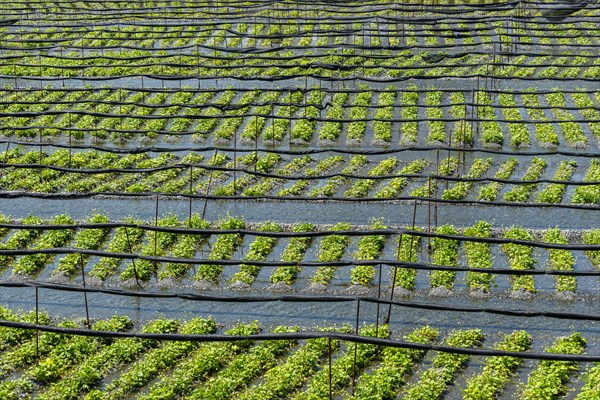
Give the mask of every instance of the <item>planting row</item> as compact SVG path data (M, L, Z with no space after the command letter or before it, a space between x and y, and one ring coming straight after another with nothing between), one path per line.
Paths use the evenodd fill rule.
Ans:
M497 276L492 273L470 271L465 274L451 270L460 266L481 269L508 268L516 270L555 270L570 271L600 268L600 250L575 251L564 248L543 249L532 245L511 243L497 244L439 237L425 238L413 235L374 234L362 235L339 234L334 232L358 229L343 221L326 229L334 233L317 236L302 236L303 232L315 232L317 228L308 222L290 226L267 222L251 226L259 235L236 233L211 233L210 229L241 230L246 229L246 222L231 216L211 223L194 214L183 222L171 214L157 219L154 223L160 227L204 229L199 233L153 231L136 226L108 228L66 228L75 222L67 215L62 214L47 223L66 225L65 229L56 230L36 229L44 221L32 216L18 222L32 226L26 229L11 229L13 222L0 230L3 240L0 244L2 250L19 249L39 250L70 247L87 250L101 250L112 253L133 254L151 258L165 256L177 258L180 262L160 262L149 259L126 260L121 258L74 254L61 255L38 253L21 256L7 254L0 256L0 265L6 273L23 277L67 281L80 275L84 269L89 281L99 284L136 285L157 283L164 286L175 283L202 288L214 288L218 285L239 289L248 289L255 283L260 286L273 285L272 290L312 289L324 290L357 285L367 288L373 288L381 278L388 287L393 286L410 291L423 288L422 279L428 280L428 287L451 290L465 285L469 290L489 293L496 280L515 293L543 291L577 292L577 281L584 282L585 291L594 291L588 281L596 278L557 275L553 278L524 275ZM581 231L574 237L556 228L533 232L517 226L501 230L495 229L488 223L482 221L471 227L460 229L448 224L432 229L436 234L461 235L478 238L499 238L565 245L581 243L600 246L600 230ZM386 266L379 276L377 263L359 264L370 260L396 261L440 265L450 269L419 272L409 266ZM333 263L341 261L354 262L346 266L301 266L302 262ZM88 218L87 223L106 223L109 219L99 213ZM373 221L369 228L372 232L388 228L381 221ZM181 259L206 260L206 264L186 263ZM292 237L282 237L276 233L287 231L298 233ZM280 261L284 265L264 266L259 263ZM2 215L2 223L10 223L10 218ZM143 223L127 218L126 223Z
M366 144L383 145L448 144L452 145L523 148L532 146L584 148L595 144L600 136L599 94L591 92L562 93L558 90L544 94L527 91L517 93L420 91L416 85L405 91L395 91L393 87L381 92L364 91L356 93L318 89L290 92L271 90L238 91L234 90L195 92L191 90L150 92L121 89L83 90L48 90L3 91L0 100L0 133L4 136L27 140L46 141L60 139L77 142L86 140L123 142L138 141L147 142L159 140L202 142L209 141L225 145L235 140L247 145L260 142L266 146L275 146L287 139L290 143L302 145Z
M122 156L116 154L87 151L72 153L66 150L58 150L49 154L35 150L29 151L14 148L0 154L0 160L9 165L16 164L19 168L7 166L0 168L0 191L24 191L34 193L151 193L229 196L323 197L367 198L389 199L405 197L438 198L445 200L466 200L545 203L599 204L600 198L600 163L594 159L581 165L573 160L565 160L554 165L539 157L520 161L512 157L494 162L491 158L475 158L466 165L455 157L442 158L434 163L424 159L404 160L395 157L373 160L364 155L346 156L336 155L316 159L306 156L288 158L272 153L248 153L233 160L225 153L189 153L183 156L172 153L163 153L153 156L148 153ZM576 173L583 176L584 185L568 185ZM58 167L66 170L26 168L27 164ZM132 172L110 172L111 168L130 169ZM443 176L464 178L464 181L444 180ZM547 179L562 183L535 183L541 179ZM158 171L144 172L146 168L166 168ZM489 182L485 178L501 180ZM363 176L358 179L347 175Z
M338 398L379 400L399 398L432 400L445 398L449 391L460 391L464 399L494 399L505 394L524 399L555 399L572 390L571 383L582 375L584 383L575 398L579 400L595 398L599 393L598 366L551 360L535 362L526 379L516 389L508 383L519 375L522 360L515 357L481 357L413 349L360 344L325 338L260 341L251 339L225 342L160 341L136 338L119 339L43 332L2 327L0 331L0 392L4 399L119 399L133 397L146 400L159 399L316 399ZM479 329L464 329L441 333L436 329L426 326L403 332L391 332L387 326L364 325L358 331L358 335L427 345L439 344L462 349L488 347L500 351L527 352L537 342L525 330L487 336ZM214 334L218 328L213 318L198 317L182 321L164 318L148 321L140 329L144 333ZM294 333L306 330L295 326L280 326L268 329L254 322L223 328L225 335L250 336L263 333ZM556 339L544 351L557 354L584 354L587 342L578 332ZM127 317L115 316L110 319L94 321L91 330L126 332L132 330L132 321ZM33 322L36 317L33 313L22 314L3 307L0 311L2 319L18 322ZM354 329L347 325L313 329L309 331L352 333ZM82 328L77 321L63 320L57 324L63 328ZM37 316L42 325L56 325L49 315L42 313ZM467 380L462 388L454 387L458 379Z
M219 50L214 50L210 56L194 51L187 54L170 55L166 54L156 55L144 50L107 51L103 55L93 54L88 55L70 52L65 55L14 55L1 58L0 74L10 77L41 77L74 78L112 77L149 75L185 78L249 77L258 78L310 76L341 78L435 78L469 78L481 76L499 79L508 78L547 79L594 79L600 77L600 63L587 52L581 55L514 55L499 57L483 54L460 54L455 57L448 57L444 54L408 53L397 56L385 56L381 59L346 50L351 54L342 55L326 54L322 55L300 54L291 50L258 56L234 57L218 56ZM431 59L442 60L433 64Z
M569 51L575 51L599 45L600 31L594 23L575 20L569 23L555 24L540 24L532 20L513 21L509 20L483 21L474 23L447 21L436 26L402 22L374 22L359 20L348 22L302 20L295 22L283 19L276 22L271 19L256 23L251 20L236 23L220 20L188 26L174 24L170 26L140 26L124 24L118 30L108 26L20 28L19 24L1 31L5 47L15 50L34 50L60 47L66 50L84 47L88 51L100 50L107 47L132 47L154 51L159 49L171 52L173 48L192 48L196 46L216 47L225 51L246 47L314 50L313 45L318 49L330 45L358 47L358 51L369 46L383 54L389 54L390 48L405 46L412 48L439 46L474 51L488 50L499 44L503 51L515 46L527 49L535 48L544 49L557 46L575 46Z

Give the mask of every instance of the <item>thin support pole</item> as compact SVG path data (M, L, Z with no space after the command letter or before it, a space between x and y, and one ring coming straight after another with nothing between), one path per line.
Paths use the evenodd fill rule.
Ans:
M354 395L355 388L356 382L356 372L357 350L357 342L355 342L354 345L354 357L353 362L352 383L351 394ZM359 326L360 304L360 299L358 299L357 302L356 318L355 329L355 335L358 335L359 330Z
M189 201L189 206L188 223L191 227L192 207L192 194L193 174L193 167L194 166L190 165L189 176L190 174L189 183L189 196L190 194Z
M432 232L431 231L431 179L432 178L428 177L428 226L428 233ZM431 239L432 238L428 237L428 252L430 252L431 248Z
M141 286L139 282L139 279L136 267L135 261L136 260L132 259L132 264L135 280L138 287L142 287ZM128 245L130 253L133 254L133 251L128 231L128 229L125 225L124 229L125 229L126 238Z
M398 267L399 266L395 265L392 277L392 284L390 294L390 301L393 301L394 293L395 289ZM396 259L399 260L400 258L401 246L403 238L403 234L401 233L399 238L396 256ZM388 311L386 316L384 319L384 324L388 324L390 320L391 315L391 311L392 305L390 304L388 308Z
M84 300L86 315L86 324L89 330L91 327L89 315L89 311L87 293L86 291L83 292L84 296ZM83 254L80 253L80 264L82 276L83 287L84 289L86 288L86 284L84 267L84 263Z
M236 177L237 177L236 173L237 167L237 129L234 133L234 151L233 158L234 156L233 165L233 188L234 196L238 195L237 194L237 182Z
M382 272L382 264L379 264L379 272L378 287L377 298L379 301L381 294ZM377 302L376 311L376 337L378 337L379 327L380 306L380 302Z
M209 175L209 179L207 187L205 193L205 200L203 208L202 217L203 221L205 219L206 209L207 211L208 196L213 177L213 171L215 170L211 170ZM216 149L215 152L213 159L214 160L216 161L217 151Z
M36 357L36 365L39 364L39 331L37 327L39 323L39 289L36 285L35 290L35 320L36 326L35 335Z
M159 201L159 197L160 196L156 195L155 212L155 227L159 226L158 225L158 219ZM154 257L157 257L157 245L158 239L157 234L158 236L158 232L156 229L154 232ZM153 261L153 265L155 274L157 274L158 266L156 261Z
M390 295L390 301L394 301L394 295L396 279L397 266L395 266L393 279L392 284L392 289ZM415 200L413 204L412 231L415 231L416 221L417 201ZM412 261L412 256L414 236L411 235L410 245L408 259L409 262ZM397 260L400 261L400 256L401 246L403 238L403 234L401 234L399 239L399 243L397 251ZM391 317L391 313L392 305L390 304L388 309L388 313L385 322L388 325Z

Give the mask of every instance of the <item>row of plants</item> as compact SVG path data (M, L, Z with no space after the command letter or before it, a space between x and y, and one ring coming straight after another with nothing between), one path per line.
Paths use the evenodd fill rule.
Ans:
M16 232L3 242L0 242L0 249L23 249L29 247L42 232L41 230L33 229L23 229ZM22 220L22 223L26 225L40 225L44 223L41 218L34 216L28 216ZM16 257L9 255L2 255L0 258L0 265L4 268L3 269L10 265L14 264Z
M100 228L86 228L54 230L18 229L11 236L9 228L2 248L48 248L41 245L62 232L69 232L71 239L60 243L60 247L89 248L117 253L165 256L192 259L205 257L206 246L210 248L206 256L210 260L230 260L240 251L241 266L228 277L230 283L240 282L252 286L262 268L243 261L265 261L275 251L279 241L276 237L258 236L244 246L242 234L178 233L151 231L136 227L119 227L114 229ZM202 265L168 262L164 263L145 260L125 261L118 258L100 257L91 264L90 257L74 253L60 258L51 274L62 274L70 278L77 276L83 266L100 283L116 275L120 281L137 278L141 284L155 277L158 282L191 278L188 272L195 271L195 278L219 284L225 265ZM494 261L492 257L493 244L435 237L427 240L431 247L431 263L445 266L458 266L461 247L466 257L466 264L474 268L492 268ZM450 224L436 228L435 233L490 238L499 235L509 239L533 241L538 235L543 243L570 244L565 233L557 229L547 229L534 236L525 228L514 226L497 234L492 232L492 224L480 220L474 225L460 230ZM518 270L533 269L536 263L541 263L550 270L574 270L575 260L571 251L564 249L548 249L549 259L539 262L533 252L535 246L509 243L497 245L505 251L509 267ZM162 227L204 229L243 229L246 225L240 218L226 217L212 224L194 213L183 221L172 215L166 215L151 223ZM349 235L330 234L318 241L316 259L324 263L344 260L349 257L348 248L352 240ZM388 235L367 235L356 241L356 248L351 257L357 260L375 260L383 254ZM389 251L398 261L417 262L422 252L420 238L406 233L394 239L394 248ZM300 236L286 239L282 246L281 261L295 263L303 261L307 252L313 245L313 237ZM376 269L370 265L360 265L348 270L350 283L371 287ZM269 279L271 283L294 284L301 269L296 265L276 267L271 273ZM469 271L466 275L466 284L472 290L488 292L493 282L491 273ZM396 285L408 290L415 290L416 269L399 266L396 272ZM434 271L429 274L431 288L442 286L452 290L456 275L454 271ZM326 286L330 284L338 267L323 266L316 269L309 281ZM533 276L517 275L510 277L514 290L535 291ZM576 291L576 277L556 276L556 292ZM284 228L268 221L254 228L259 232L279 232ZM595 230L581 232L583 241L590 244L600 244ZM314 231L315 226L301 222L287 229L297 233ZM32 255L19 257L3 256L7 265L20 265ZM354 229L350 223L340 223L329 227L333 231ZM108 222L105 215L95 214L86 221L98 223ZM60 215L48 223L74 223L68 216ZM376 220L370 226L371 230L385 229L383 222ZM21 223L43 224L40 218L28 217ZM585 252L593 264L598 264L596 251ZM131 218L125 218L122 222L144 224ZM94 241L87 246L82 238ZM66 269L64 260L69 260L70 269ZM37 239L29 237L35 230ZM6 221L12 221L9 217L1 216ZM43 255L52 259L55 255Z
M427 143L433 143L438 142L443 143L447 142L446 125L445 121L438 121L434 119L444 119L444 113L443 109L439 107L442 103L443 92L427 92L425 102L427 106L426 114L429 131L427 138Z
M257 238L249 245L249 250L244 257L244 260L257 261L265 261L267 258L273 251L278 241L275 237L262 236ZM255 281L261 269L259 266L253 265L241 264L238 271L231 278L231 282L241 282L250 285ZM271 222L267 222L258 227L258 231L271 232L280 232L281 229L278 224Z
M149 383L162 370L167 368L176 366L179 361L191 352L199 347L200 342L168 342L159 347L160 342L146 341L152 347L158 347L147 352L142 358L138 358L133 364L116 379L112 380L110 384L103 388L101 397L104 399L120 399ZM179 325L178 329L173 331L183 334L205 334L214 333L217 328L215 321L211 319L194 318L183 324Z
M508 132L511 138L510 145L514 147L520 147L529 146L531 142L529 135L529 131L526 124L522 123L508 123ZM503 108L504 118L513 121L521 121L522 117L520 110L516 108L517 104L513 94L507 93L501 93L499 96L499 102L501 106L509 106L512 108Z
M286 183L285 178L267 178L243 190L242 194L246 196L263 196L268 194L274 192L276 188ZM309 156L304 156L302 157L298 157L293 159L288 163L275 171L276 174L283 176L291 176L296 175L313 161Z
M572 197L572 202L578 204L597 204L600 200L600 184L595 184L597 185L581 186L576 188ZM591 161L590 166L583 179L585 182L600 182L600 160L595 159Z
M315 177L324 175L330 172L344 162L344 156L331 156L317 162L314 167L310 167L305 170L304 173L307 177ZM312 185L314 185L315 180L301 179L296 181L288 187L282 189L277 192L277 196L284 197L299 196L303 193Z
M588 244L600 244L600 229L592 229L594 230L583 231L582 234L583 241ZM585 252L592 264L596 267L600 267L600 251L590 251Z
M469 360L469 355L440 352L433 358L431 367L418 372L417 367L425 357L426 351L422 350L341 342L337 339L271 340L254 344L252 340L228 342L160 341L136 338L85 337L62 333L42 332L37 338L33 330L1 328L0 339L4 350L0 358L0 364L4 379L0 384L3 398L16 399L23 396L47 399L98 399L131 396L142 399L213 398L273 399L280 398L327 398L331 389L334 395L356 399L393 399L400 394L403 398L440 399ZM494 356L485 358L481 371L467 379L464 391L465 399L492 399L497 397L521 365L522 359L515 357ZM544 360L531 372L521 394L525 398L557 398L566 389L565 385L578 367L578 362ZM209 334L218 331L215 319L195 317L184 321L162 318L149 321L138 330L145 333ZM485 335L478 329L450 331L443 343L450 347L469 348L481 346ZM523 352L531 348L532 336L522 330L505 335L493 346L493 350ZM545 351L560 354L582 354L587 342L578 332L559 339ZM93 322L92 330L123 332L132 330L133 324L128 317L116 316L110 319ZM437 330L426 326L415 329L403 338L408 342L434 345L439 335ZM226 335L253 335L262 332L257 322L243 324L239 323L225 331ZM35 313L16 312L3 307L0 311L3 320L30 322L35 320ZM389 338L391 334L387 326L364 325L357 333L370 337ZM594 377L596 368L591 368L585 376L586 382L578 398L589 398L598 383ZM319 331L352 332L349 326L312 329ZM299 332L299 327L275 327L273 333ZM78 324L70 320L59 321L60 327L75 328ZM38 318L43 325L53 321L47 314L39 313ZM353 378L357 377L352 396L346 392ZM416 370L415 377L403 391L402 387ZM7 379L14 371L25 371Z
M351 197L353 198L366 197L377 183L377 180L371 179L361 179L354 183L349 189L344 192L344 197ZM368 175L371 176L383 176L391 174L399 162L395 157L390 157L390 158L383 160L369 170Z
M328 235L321 240L317 252L317 259L321 262L331 262L340 261L343 257L347 248L351 242L350 236L333 234L335 235ZM321 266L316 269L311 282L322 285L328 285L333 278L337 267L329 266ZM338 231L349 230L352 226L347 223L340 222L329 229L332 231Z
M75 399L86 393L91 392L90 397L97 397L97 389L93 389L116 368L133 363L133 368L124 373L116 380L111 383L111 388L118 386L123 389L128 382L132 386L132 370L139 374L136 383L143 382L144 375L137 366L144 363L156 353L166 350L172 350L177 351L179 347L196 345L192 342L180 342L170 343L158 349L159 341L130 338L122 340L116 340L83 360L77 366L66 372L62 379L37 395L38 399ZM195 318L180 325L175 320L159 319L151 321L142 327L142 332L164 334L177 332L202 334L213 333L216 329L215 321L211 319ZM104 396L110 398L115 389ZM143 371L148 374L148 370Z
M531 120L541 121L534 124L536 138L541 147L555 147L559 145L559 138L555 128L552 124L546 123L548 120L541 106L538 94L522 94L521 97L528 116Z
M519 366L521 365L522 359L515 357L505 357L497 356L495 357L489 357L485 362L483 369L481 373L469 379L463 392L465 400L492 400L498 397L504 386L510 382ZM515 331L504 336L501 341L494 345L494 350L510 352L523 352L529 350L531 346L531 335L524 331Z
M536 195L536 202L557 204L562 202L563 196L567 189L567 185L554 183L548 185ZM565 160L560 163L552 179L559 181L569 181L572 177L578 164L572 160Z
M399 195L406 186L411 182L411 178L405 177L397 177L392 179L379 189L374 195L375 198L392 198ZM414 161L403 167L398 172L399 175L410 174L420 174L429 165L429 161L422 159Z
M357 245L358 249L353 256L355 260L373 260L378 258L382 254L386 239L384 235L372 235L361 238ZM364 286L368 287L371 286L376 273L375 271L375 267L368 265L359 265L352 268L350 275L351 284ZM388 228L383 224L382 220L374 220L369 227L370 230L378 230Z
M366 368L377 357L381 354L382 348L374 345L361 343L355 343L350 345L329 365L315 373L312 377L306 384L303 391L297 393L290 398L296 400L301 400L329 398L330 394L330 390L335 397L344 393L343 389L347 387L352 381L352 376ZM385 338L389 337L390 332L387 326L380 326L378 330L374 325L364 325L357 333L362 336Z
M35 277L56 257L52 254L37 253L23 256L17 260L13 269L13 274L30 276ZM48 249L60 247L65 247L70 242L74 235L75 231L70 229L62 229L60 230L49 230L40 235L36 242L27 247L37 250ZM52 222L54 224L73 224L71 217L65 214L55 216Z
M465 95L463 92L453 92L450 97L450 102L452 105L450 108L450 113L452 117L460 120L455 122L452 131L452 139L450 140L450 144L461 146L472 146L474 138L473 134L472 123L466 120L469 118L468 114L467 103Z
M465 368L469 359L469 355L448 353L440 353L433 358L432 362L433 366L422 373L417 382L408 386L403 392L403 398L409 400L433 400L441 398L458 373ZM445 339L444 344L455 347L472 348L481 346L484 339L484 334L479 329L472 329L470 330L459 330L452 333Z
M529 400L538 399L555 399L560 397L566 390L566 384L579 366L577 362L567 361L542 360L536 369L532 371L529 375L528 381L520 395L523 399ZM550 353L567 354L581 354L585 351L586 341L579 333L574 333L568 336L556 339L552 346L545 350Z
M434 264L448 266L458 266L458 256L459 240L445 239L434 237L431 241L432 261ZM429 273L429 280L432 288L445 287L448 289L452 289L454 285L454 281L457 273L453 271L447 271L437 270ZM435 231L437 234L456 235L459 233L454 226L448 225L439 226Z
M426 182L422 185L412 190L409 194L409 196L414 197L436 197L438 188L440 182L438 179L434 179L428 178ZM448 157L447 159L441 160L437 166L436 165L437 170L435 173L436 175L449 176L453 175L456 171L458 167L458 159L454 157Z
M530 246L511 243L507 243L502 245L507 257L511 269L522 270L534 269L536 261L533 256L533 248ZM511 283L514 291L535 292L535 285L533 276L529 275L517 275L511 277ZM519 240L533 240L532 235L524 228L513 226L505 232L504 237L508 239Z
M392 140L392 122L384 120L393 118L393 105L396 103L397 93L392 86L385 88L391 91L388 92L380 93L378 105L383 108L378 109L375 115L376 120L373 123L373 130L374 140L385 143L390 143Z
M484 185L479 188L478 200L489 201L495 201L498 197L499 192L503 185L502 183L498 182L491 182ZM513 157L510 157L500 165L493 178L506 180L510 178L516 169L518 165L517 159Z
M163 256L172 252L172 248L178 239L178 235L174 233L155 231L146 233L147 240L138 252L140 255L153 256ZM148 282L153 276L157 277L158 271L160 267L158 263L153 262L146 260L136 260L128 263L120 275L120 279L124 281L135 279L144 282ZM163 217L155 221L156 226L164 227L177 228L181 226L179 218L176 215L172 214Z
M206 43L228 47L238 47L242 38L251 46L273 47L273 43L295 43L307 46L316 38L323 39L323 32L329 32L336 44L350 42L355 44L365 34L371 37L371 46L379 46L383 38L387 38L391 45L405 44L411 46L419 44L418 38L423 38L423 43L432 46L440 44L456 44L456 35L468 27L470 36L461 38L465 44L488 44L498 35L505 44L532 44L532 37L541 45L559 44L566 47L573 44L592 45L590 38L597 35L598 31L593 24L584 20L578 20L562 25L560 29L539 23L535 20L519 22L524 29L512 23L513 35L507 34L507 22L502 20L495 20L479 22L470 25L463 22L442 23L439 29L430 29L426 27L407 23L401 25L393 23L378 25L368 21L356 20L349 21L313 20L314 14L309 10L289 9L285 12L294 17L303 17L294 24L281 24L276 21L261 21L243 20L236 23L218 18L197 26L188 26L186 30L179 26L135 26L124 20L118 31L110 26L88 27L66 25L30 28L15 27L9 30L4 29L3 33L11 47L27 49L32 49L54 43L59 39L64 46L73 47L87 46L92 47L128 46L173 48ZM245 12L244 8L229 4L218 6L211 11L224 14ZM178 12L193 15L201 10L203 6L185 7L169 6L167 14ZM325 15L332 12L359 11L337 5L335 9L318 9ZM148 2L148 8L159 8L169 4L165 2ZM395 10L405 17L414 16L415 10ZM386 8L364 10L355 14L383 12ZM349 36L343 31L352 28L362 33ZM84 2L76 2L84 10L90 10L90 5ZM268 15L272 10L257 10L258 15ZM51 13L59 10L58 6L43 9ZM26 7L18 10L35 10L39 13L39 9ZM129 8L132 4L127 4L118 8ZM271 17L282 17L281 12Z
M572 147L584 147L588 145L588 140L581 126L575 122L568 122L575 118L567 111L560 107L566 107L566 102L564 93L556 91L547 94L546 98L550 107L553 107L552 112L554 116L559 122L558 124L565 139Z
M191 134L191 141L205 141L211 133L217 143L228 142L236 135L244 143L252 143L262 135L266 144L280 142L290 129L292 120L277 117L299 118L292 129L291 140L310 142L317 126L317 121L302 119L326 117L319 131L319 138L329 143L337 141L346 125L348 142L362 142L368 125L372 125L375 143L390 143L392 138L392 126L396 105L396 91L381 91L372 124L365 121L341 122L326 119L343 119L346 113L351 120L367 119L374 95L366 88L355 95L350 107L348 91L334 92L327 103L325 92L312 88L305 94L299 91L283 95L281 91L269 90L260 95L258 91L239 92L232 89L217 93L210 91L197 93L185 88L178 92L148 92L119 89L68 91L33 90L22 93L6 92L6 101L0 104L0 112L11 113L27 111L40 113L37 117L4 116L4 135L30 139L40 136L48 140L64 133L74 140L84 140L89 134L95 140L129 141L139 134L144 141L155 141L160 134L166 134L164 140L180 140L180 135ZM519 106L513 93L500 93L497 97L505 118L510 121L522 121L521 109L535 122L536 137L541 146L559 146L558 134L541 107L540 97L546 100L558 119L563 132L577 131L567 144L577 147L588 142L579 123L569 122L575 118L566 105L566 95L561 92L539 94L526 91L520 94L523 104ZM450 117L461 119L455 122L452 131L453 140L466 144L473 143L473 131L468 119L465 93L460 91L450 92L449 101L444 101L443 92L429 91L418 94L418 86L411 86L400 94L400 118L416 121L401 123L402 144L409 145L418 142L418 106L425 107L427 118L444 118L444 108L450 107ZM497 121L500 111L495 107L496 102L488 92L478 91L474 97L478 117L486 120L480 122L484 145L500 145L504 142L502 128ZM513 146L530 145L529 132L523 123L509 122L507 126ZM578 100L576 110L590 120L596 119L593 102L586 92L575 92L569 96ZM445 121L429 121L428 142L441 141L446 138ZM327 108L325 116L318 109L319 105ZM592 122L588 124L592 133L597 125ZM247 116L250 111L259 115ZM101 113L107 116L97 116L92 113ZM142 119L149 115L156 119ZM426 98L419 104L422 95Z
M537 188L538 184L520 184L504 194L504 200L510 202L527 202L532 194ZM528 168L520 180L525 181L539 180L547 167L547 162L544 158L534 157L532 160Z
M112 338L104 338L80 336L72 336L63 342L55 346L41 359L37 363L29 365L19 378L12 380L5 380L0 383L0 394L7 399L18 399L34 390L34 382L44 385L51 384L60 380L65 370L75 366L84 360L112 342ZM116 316L108 320L97 321L92 328L97 330L124 331L132 328L132 322L128 317Z
M399 390L406 381L405 377L411 373L416 364L422 360L426 354L427 351L412 349L385 347L381 353L381 364L374 370L370 373L361 375L357 382L354 395L352 399L390 400L395 398ZM424 344L431 344L436 340L439 334L437 330L431 328L428 326L416 329L404 337L405 341Z
M338 92L333 95L331 99L331 105L326 115L326 119L339 120L344 119L344 107L349 98L348 93ZM342 123L335 121L325 121L322 125L319 131L319 138L321 142L327 141L334 142L338 139L342 132Z
M473 187L475 182L471 181L463 181L455 183L453 187L445 190L442 194L442 199L456 200L460 200L464 199ZM464 175L465 178L479 178L486 174L486 173L492 165L492 158L484 159L478 159L480 158L474 160L467 174Z
M301 262L304 258L314 239L310 237L294 237L290 239L281 256L281 261L286 262L293 262L297 263ZM270 277L270 282L274 284L281 282L291 286L296 280L297 276L302 269L298 266L291 265L293 266L283 266L277 267ZM300 223L293 226L292 231L295 232L311 232L315 230L315 225L308 223Z
M234 398L236 392L240 391L255 379L262 375L267 371L277 365L279 359L297 345L297 340L274 340L263 342L232 360L226 367L194 389L187 398L192 399L206 399L217 400ZM273 333L298 332L298 327L279 326L273 329Z
M484 146L502 146L504 139L501 127L497 121L497 118L494 110L492 106L492 100L487 92L477 91L475 97L477 105L476 110L478 117L485 120L481 122L481 139Z
M270 369L263 375L261 383L248 387L245 391L241 392L238 398L245 400L274 400L283 398L302 388L305 382L313 376L317 372L326 356L336 351L340 348L340 341L335 339L318 338L306 341L304 345L294 352L282 363ZM341 327L341 332L349 333L349 327Z
M227 260L232 258L238 248L242 243L243 238L241 234L229 234L219 235L212 246L211 251L208 255L208 260ZM205 264L197 266L195 279L217 283L223 272L224 266L216 264ZM233 217L228 217L221 220L217 225L219 229L245 229L245 224L243 220Z
M410 52L405 49L379 48L357 44L346 50L344 59L329 48L328 37L321 37L308 51L300 46L268 48L254 48L263 50L240 57L239 50L220 46L209 46L197 51L190 49L184 53L173 53L166 50L124 49L117 51L106 49L104 55L91 53L82 57L80 52L70 52L61 56L50 54L17 54L5 58L0 70L3 75L20 77L41 76L68 78L116 77L140 74L181 77L273 77L317 74L322 77L352 77L358 75L366 77L432 77L436 78L469 77L484 75L494 78L526 77L535 79L560 78L564 79L597 78L598 70L588 51L580 51L575 58L572 54L560 55L549 55L544 53L519 55L508 61L498 61L493 54L468 53L476 47L472 46L460 57L449 58L440 63L430 63L427 50ZM383 58L384 61L375 62L373 58ZM310 41L310 36L299 40Z
M159 379L151 385L147 393L138 395L139 400L171 400L190 393L194 383L205 379L224 367L240 354L248 350L253 343L249 340L232 342L211 342L201 343L197 348L193 350L185 360L180 360L177 365L166 374L161 375ZM257 322L246 324L239 324L225 331L225 335L252 335L260 333L261 329Z
M307 118L295 121L290 133L290 139L296 142L303 143L310 143L318 123L314 120L320 116L320 111L318 107L322 104L326 94L322 91L316 90L309 93L305 98L304 117Z
M207 45L219 46L227 48L238 48L244 39L249 47L273 47L273 43L283 47L291 46L306 47L315 38L321 41L329 37L316 34L320 31L335 30L327 36L333 36L335 43L341 45L348 43L356 44L362 37L350 38L342 32L348 28L349 24L312 23L307 21L299 24L282 25L274 23L252 23L251 21L234 24L216 20L213 24L200 27L191 25L189 31L182 32L178 26L171 26L167 30L162 27L140 27L124 25L122 30L116 31L108 27L86 29L63 27L59 29L39 28L32 30L16 30L4 34L13 51L18 49L31 50L57 43L64 47L88 47L100 49L115 46L135 47L144 49L188 47ZM456 41L454 34L458 32L461 24L443 24L444 30L433 30L418 28L408 24L400 31L396 30L398 26L390 24L395 30L380 30L375 26L357 21L352 23L354 29L365 31L370 37L370 45L374 47L381 46L381 39L388 39L391 46L399 46L401 37L407 45L417 46L421 37L427 46L454 45ZM491 22L489 25L484 23L477 24L479 27L471 31L472 36L465 39L465 44L476 45L475 38L484 43L490 43L495 32L503 32L500 24ZM527 37L516 36L509 38L519 43L526 41ZM574 38L566 37L561 40L571 43ZM579 30L574 30L577 39L581 38ZM543 35L531 33L540 39ZM92 54L103 54L92 50Z

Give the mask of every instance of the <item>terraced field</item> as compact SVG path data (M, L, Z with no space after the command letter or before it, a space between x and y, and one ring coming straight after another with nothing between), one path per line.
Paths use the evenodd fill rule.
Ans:
M0 2L0 399L421 399L600 399L600 318L598 312L600 265L600 28L597 2L495 1L239 1L4 0Z

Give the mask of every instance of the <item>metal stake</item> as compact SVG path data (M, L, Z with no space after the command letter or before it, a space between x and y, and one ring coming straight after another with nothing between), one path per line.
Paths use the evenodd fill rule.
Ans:
M86 315L86 324L89 330L91 328L89 314L88 302L87 295L87 291L84 291L84 299ZM86 287L84 265L83 254L80 253L80 263L82 276L83 286L84 290Z

